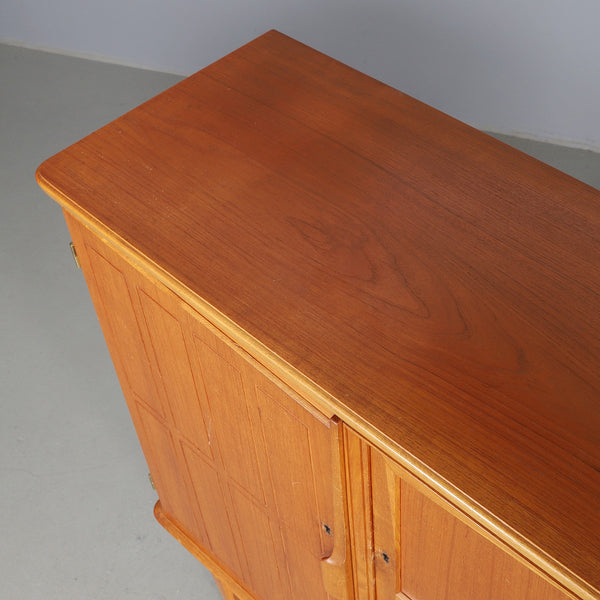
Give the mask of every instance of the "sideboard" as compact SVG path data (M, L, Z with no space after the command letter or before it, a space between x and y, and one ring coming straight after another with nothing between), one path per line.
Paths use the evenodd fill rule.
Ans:
M480 132L276 31L270 31L48 159L37 170L38 183L61 206L157 492L156 519L212 571L226 600L600 600L600 193Z

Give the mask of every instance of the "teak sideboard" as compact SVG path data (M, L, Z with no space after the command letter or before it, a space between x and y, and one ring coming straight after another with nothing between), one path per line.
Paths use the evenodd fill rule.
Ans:
M600 600L600 193L595 190L391 88L273 30L195 74L44 162L36 174L41 187L61 205L159 497L154 512L160 523L211 570L227 600Z

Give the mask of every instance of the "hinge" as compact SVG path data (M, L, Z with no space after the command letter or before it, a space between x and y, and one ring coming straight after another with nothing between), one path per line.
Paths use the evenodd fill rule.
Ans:
M69 244L71 252L77 268L81 268L81 266L78 258L76 249L74 243L71 241Z
M156 490L155 484L151 473L148 473L148 476L152 489Z

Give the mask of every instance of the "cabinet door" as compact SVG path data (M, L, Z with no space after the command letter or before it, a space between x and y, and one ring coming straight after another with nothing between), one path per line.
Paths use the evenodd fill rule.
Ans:
M344 537L343 527L336 531L334 516L334 489L340 456L337 441L337 424L310 406L270 374L163 285L150 278L74 220L66 216L80 260L138 435L160 498L160 514L180 539L189 541L221 569L253 597L269 600L297 598L328 599L321 574L322 564L333 552L334 540Z
M377 450L371 448L370 455L372 487L374 576L377 600L567 600L568 596L524 563L487 538L473 526L443 506L443 502L417 482L413 482Z

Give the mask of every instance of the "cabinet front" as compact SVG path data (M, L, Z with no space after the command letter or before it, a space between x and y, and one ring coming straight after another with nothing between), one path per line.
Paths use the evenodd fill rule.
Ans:
M333 495L338 425L297 397L164 286L151 279L72 218L66 216L78 254L160 501L160 512L175 527L215 560L231 577L254 597L269 600L296 598L328 599L321 574L322 562L332 554L335 536L344 536L344 531L335 531Z
M479 532L466 518L460 518L422 485L403 475L401 470L377 450L365 448L369 454L373 515L373 528L372 533L374 588L378 600L568 600L568 596L523 562Z

